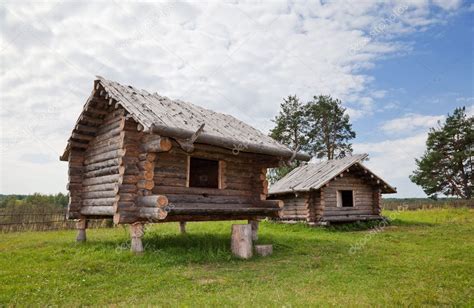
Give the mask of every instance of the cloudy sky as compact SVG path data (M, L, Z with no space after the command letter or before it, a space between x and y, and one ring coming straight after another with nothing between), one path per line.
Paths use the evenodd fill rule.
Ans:
M351 116L357 134L354 149L371 154L368 166L398 188L397 197L424 196L422 190L409 181L408 176L414 168L414 159L423 153L427 130L458 106L465 106L473 113L473 31L474 3L453 0L376 1L270 1L186 2L126 1L118 0L94 2L54 1L1 1L0 8L1 105L0 114L0 193L66 192L67 164L58 160L73 126L92 87L95 74L233 115L266 132L272 127L271 119L277 114L282 97L296 93L304 102L319 94L329 94L342 100Z

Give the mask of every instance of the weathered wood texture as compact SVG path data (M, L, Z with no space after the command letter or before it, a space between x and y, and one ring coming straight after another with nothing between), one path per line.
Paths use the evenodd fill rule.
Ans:
M71 212L78 218L84 216L114 216L114 223L141 223L148 222L217 220L238 219L259 219L265 217L279 217L283 205L275 201L265 201L265 196L268 191L268 183L266 179L266 168L278 164L277 158L266 155L237 152L203 144L195 144L193 153L189 154L182 150L175 141L142 132L137 130L137 122L127 117L124 110L120 108L101 113L103 122L94 121L96 137L90 138L82 136L89 144L85 149L71 151L69 156L71 160L70 169ZM210 188L188 187L188 156L219 160L219 189Z
M250 220L247 222L251 225L252 233L252 239L255 243L258 239L259 220Z
M76 222L76 228L78 232L77 234L76 241L79 242L85 242L86 240L86 239L87 220L83 218Z
M123 130L125 126L125 112L122 108L118 110L108 110L101 122L97 122L96 135L89 143L84 155L83 166L81 214L85 215L104 216L108 216L112 215L111 210L116 207L119 200L118 189L119 185L122 184L125 169L123 165L123 157L127 151L124 148L124 135Z
M143 247L142 238L143 238L145 229L144 230L144 225L140 223L135 223L130 225L131 245L131 251L136 254L140 254L144 251Z
M125 170L123 180L119 187L119 199L114 216L114 222L117 224L143 222L152 222L166 217L166 212L159 208L166 206L169 200L164 196L152 196L151 190L154 186L153 178L156 155L148 151L167 150L171 145L169 139L159 138L158 136L146 135L142 132L137 131L137 122L132 119L126 119L124 127L124 148L125 150L124 163Z
M292 193L290 194L282 195L277 197L278 199L283 201L284 205L282 213L281 220L307 220L309 216L309 193L300 193L296 196Z
M232 151L199 144L195 144L195 149L191 156L201 158L217 160L221 162L219 167L220 177L219 189L192 187L187 187L188 165L188 153L184 152L179 146L174 143L171 150L163 153L157 153L154 170L154 186L152 190L153 194L162 194L168 197L169 203L169 214L165 221L175 221L174 216L192 215L204 217L209 216L221 217L228 216L240 217L245 215L262 217L279 215L278 205L262 202L268 189L268 183L266 179L266 166L275 164L275 160L263 155L240 153L234 155Z
M74 149L70 151L68 160L69 162L69 168L68 172L69 176L67 188L69 191L69 196L68 210L67 214L69 219L77 219L81 217L80 210L82 205L81 203L83 191L82 183L83 175L83 171L84 151Z
M331 181L328 186L323 188L325 205L323 215L323 219L336 216L366 215L370 215L375 214L374 205L374 198L373 187L361 178L351 173L346 172L343 177L338 177ZM354 207L337 207L337 190L353 190L354 200Z
M271 255L273 252L273 245L255 245L255 251L257 255L262 256L262 257Z
M234 256L244 259L248 259L253 256L252 237L252 228L250 224L244 224L240 225L236 224L231 227L232 232L231 233L231 250Z
M380 188L357 173L353 173L350 171L344 173L342 177L338 176L321 189L311 191L308 193L299 193L297 198L294 193L272 196L273 199L277 198L284 201L285 204L281 220L305 220L309 222L332 221L348 221L372 219L380 217L381 213L380 200L381 196L381 192ZM337 207L337 190L352 190L354 195L354 207Z
M309 203L308 210L309 210L308 219L309 222L315 222L321 220L322 216L323 216L324 208L323 204L321 201L321 190L317 190L315 191L311 191L309 194L308 205Z
M285 146L277 142L267 135L229 115L215 112L201 107L180 101L176 101L129 86L125 86L115 82L99 77L95 84L98 90L117 102L117 105L123 106L140 124L140 129L146 132L153 132L159 135L168 136L178 139L189 139L204 122L205 130L197 138L197 142L227 148L232 151L233 149L243 152L263 153L288 159L293 156L293 152ZM299 152L295 158L308 161L310 156Z

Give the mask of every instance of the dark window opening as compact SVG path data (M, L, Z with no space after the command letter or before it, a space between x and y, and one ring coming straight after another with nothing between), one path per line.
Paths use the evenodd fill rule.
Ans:
M353 197L353 191L351 190L342 190L340 191L341 205L343 207L352 207L354 206Z
M211 160L192 157L190 158L189 175L189 187L219 188L219 162L215 160Z

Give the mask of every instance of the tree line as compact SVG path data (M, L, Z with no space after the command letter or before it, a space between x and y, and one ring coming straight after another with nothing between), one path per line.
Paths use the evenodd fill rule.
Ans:
M31 195L0 195L0 209L7 209L12 210L16 208L48 208L52 210L56 209L63 209L67 207L69 199L69 195L61 193L48 195L45 194L35 193Z
M330 160L344 157L352 154L353 150L351 142L356 136L348 115L340 100L327 95L314 96L310 101L303 104L295 94L284 98L280 106L279 114L273 119L274 125L269 134L272 138L287 146L294 151L304 151L314 157L323 158ZM439 194L467 199L472 199L473 187L474 118L466 113L466 107L455 108L453 115L449 114L443 123L438 122L438 126L429 130L425 152L421 158L416 159L416 169L409 177L411 181L420 186L429 197L436 198ZM270 170L269 177L272 184L300 165L298 160Z

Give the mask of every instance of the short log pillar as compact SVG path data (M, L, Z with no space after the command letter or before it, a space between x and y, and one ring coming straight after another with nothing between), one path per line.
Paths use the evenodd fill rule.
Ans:
M267 256L272 254L273 252L273 245L255 245L255 251L257 255L262 256Z
M87 224L87 220L83 218L84 219L79 219L76 223L76 227L78 231L76 239L77 242L85 242L86 240L86 234Z
M258 240L258 236L259 222L258 220L248 220L248 222L251 226L252 232L252 239L254 242Z
M248 259L253 256L252 245L252 229L250 224L232 224L231 245L231 250L234 256L244 259Z
M143 250L142 238L144 234L144 224L142 223L135 223L130 225L131 245L131 251L134 253L138 254L143 253L144 249Z
M180 232L182 234L186 234L186 223L185 221L181 221L179 222Z

